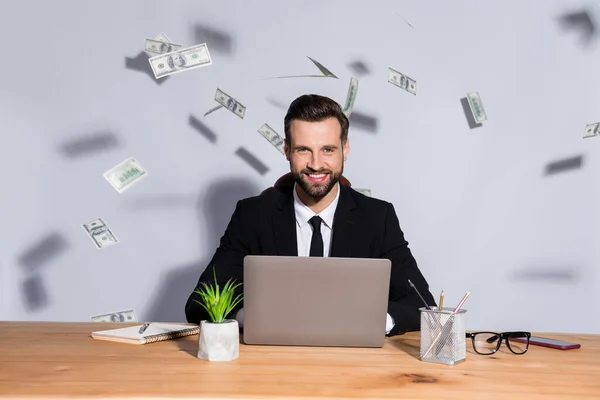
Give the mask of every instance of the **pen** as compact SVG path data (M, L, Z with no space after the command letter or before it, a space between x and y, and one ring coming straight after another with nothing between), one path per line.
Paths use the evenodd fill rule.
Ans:
M471 292L470 289L463 297L455 309L454 309L453 313L455 313L459 311L466 300L469 296Z
M440 296L439 305L438 310L443 310L444 291L442 289Z
M146 323L142 325L139 330L139 334L145 333L143 332L149 327L150 323Z
M408 278L408 281L410 285L416 292L420 298L421 300L424 304L427 310L431 310L431 308L427 303L418 290L414 284Z

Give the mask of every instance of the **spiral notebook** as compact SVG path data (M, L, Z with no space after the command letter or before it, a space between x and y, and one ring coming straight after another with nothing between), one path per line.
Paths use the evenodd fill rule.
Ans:
M138 325L115 329L99 331L91 333L92 338L100 340L114 341L118 342L134 344L145 344L178 338L191 335L198 334L200 329L199 325L166 324L168 323L150 323L147 329L141 335L139 331L142 325Z

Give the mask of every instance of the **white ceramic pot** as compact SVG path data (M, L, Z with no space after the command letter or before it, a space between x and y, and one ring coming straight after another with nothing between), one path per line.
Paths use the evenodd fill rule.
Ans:
M205 320L201 322L199 338L199 345L198 358L210 361L231 361L239 358L239 327L238 322L234 319L228 319L221 323L212 323Z

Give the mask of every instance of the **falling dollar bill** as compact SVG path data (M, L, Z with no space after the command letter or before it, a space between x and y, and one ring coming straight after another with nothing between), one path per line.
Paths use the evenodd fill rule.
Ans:
M338 77L325 67L319 62L307 56L312 63L319 69L322 74L320 75L311 74L307 75L297 75L285 76L281 76L270 78L260 78L263 79L270 79L293 78L307 77L316 78L333 78L338 79Z
M103 175L114 188L120 193L121 193L143 179L147 174L147 172L136 159L132 157L127 159L104 173Z
M235 99L228 95L224 92L218 88L217 88L215 96L215 100L223 106L234 113L234 114L243 119L246 111L246 107L244 106Z
M81 225L85 230L98 249L102 249L111 245L118 243L119 241L116 237L103 221L100 217L89 222Z
M120 311L104 314L93 316L91 318L92 321L97 322L138 322L134 309L130 309L128 310Z
M283 154L285 154L284 147L284 139L273 129L266 123L258 129L258 132L266 139L277 149Z
M212 63L207 44L201 44L181 49L168 53L155 56L148 59L156 79L177 73L205 66L211 65Z
M208 110L204 115L204 117L205 117L210 114L218 110L219 109L223 108L223 105L220 105L220 104Z
M177 44L157 39L146 38L145 41L144 51L151 53L159 54L163 54L172 52L182 48L183 47L181 44Z
M307 56L323 74L324 76L338 79L338 77L336 76L329 70L320 63L312 58Z
M412 94L416 95L417 88L416 85L416 81L401 73L389 67L388 70L388 82L389 82L403 89Z
M487 120L487 116L482 103L480 96L478 92L472 92L467 94L467 98L471 111L476 122L480 123Z
M349 118L354 106L354 103L356 98L358 87L359 82L357 78L351 77L350 83L347 94L345 105L343 109L343 113Z
M171 43L173 43L169 36L167 36L165 32L160 32L159 34L154 37L154 40L170 44ZM146 46L144 44L144 52L150 57L152 57L156 55L156 53L149 51L146 50Z
M363 194L367 196L371 197L371 190L369 189L365 189L353 188L354 190Z
M596 123L586 125L584 133L583 138L587 138L596 136L600 136L600 122Z

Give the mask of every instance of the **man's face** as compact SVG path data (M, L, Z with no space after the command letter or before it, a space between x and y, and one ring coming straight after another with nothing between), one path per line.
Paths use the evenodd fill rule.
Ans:
M343 164L349 152L349 144L348 139L343 146L341 140L341 126L338 120L334 117L318 122L310 122L298 120L293 120L290 127L290 146L286 143L284 148L294 179L300 186L306 194L316 199L322 198L329 193L338 181L343 172Z

